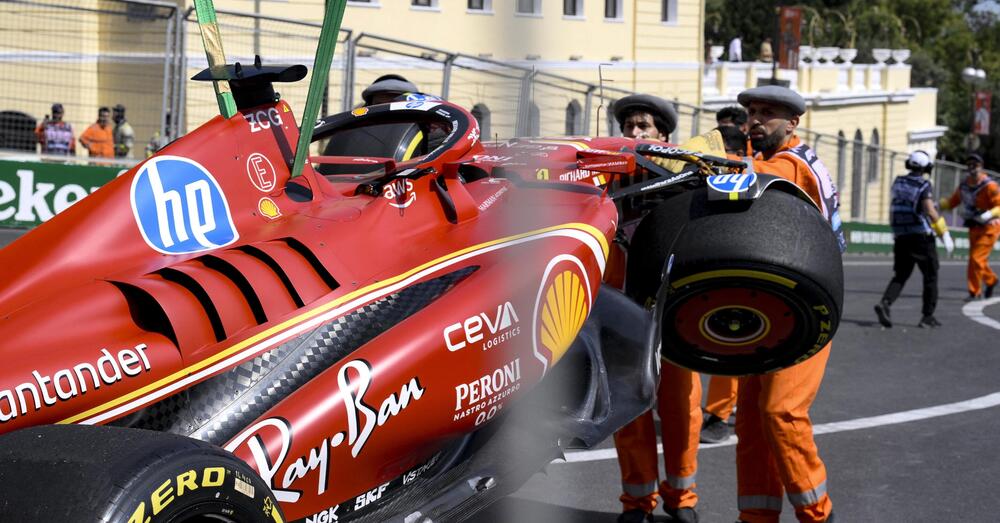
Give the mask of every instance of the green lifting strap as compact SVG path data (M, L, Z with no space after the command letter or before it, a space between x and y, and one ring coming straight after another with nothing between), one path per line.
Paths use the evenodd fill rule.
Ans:
M335 49L346 5L347 0L326 0L326 7L324 19L316 54L305 108L300 122L300 133L293 165L291 171L291 178L295 178L301 174L308 155L315 125L328 79L329 72Z
M215 78L224 77L226 62L221 37L221 33L217 24L215 8L212 0L195 0L195 8L203 44L211 71ZM221 116L228 119L237 114L237 107L228 82L223 80L214 80L213 84Z

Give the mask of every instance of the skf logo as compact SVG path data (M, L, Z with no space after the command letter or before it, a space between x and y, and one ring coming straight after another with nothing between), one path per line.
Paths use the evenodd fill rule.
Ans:
M354 510L359 510L369 505L378 501L383 495L386 489L389 485L389 483L385 483L378 487L361 495L356 497Z
M148 245L156 251L166 254L189 254L222 247L236 241L238 236L224 193L215 179L204 167L190 159L173 156L154 157L146 162L134 177L131 188L131 203L134 216L141 234Z
M519 320L514 308L509 301L497 306L496 313L491 316L484 312L468 318L460 323L455 323L444 329L443 336L449 351L454 352L460 350L468 345L481 342L482 350L487 350L501 344L520 333ZM486 339L487 332L490 338Z
M248 157L246 167L249 178L252 184L261 192L268 193L275 189L276 183L276 173L274 168L270 161L263 155L259 153L253 153Z
M740 193L745 192L756 182L757 178L756 173L749 173L747 174L729 174L710 176L707 177L707 182L710 187L718 192L731 193Z

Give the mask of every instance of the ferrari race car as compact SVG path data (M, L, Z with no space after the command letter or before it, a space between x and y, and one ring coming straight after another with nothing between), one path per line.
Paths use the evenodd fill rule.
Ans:
M213 119L0 251L0 355L0 521L218 522L461 521L516 488L567 448L593 446L651 406L660 356L698 371L730 375L773 371L809 357L833 336L840 317L842 289L839 249L830 227L806 196L790 183L696 151L621 138L520 139L485 144L470 112L445 101L418 95L321 119L311 133L326 154L311 157L299 177L290 175L300 130L287 103L273 96L272 82L301 79L304 67L229 67L238 114ZM359 133L412 138L412 128L428 137L411 158L401 158L397 140L378 155L331 154ZM680 159L685 167L673 173L648 160L652 155Z

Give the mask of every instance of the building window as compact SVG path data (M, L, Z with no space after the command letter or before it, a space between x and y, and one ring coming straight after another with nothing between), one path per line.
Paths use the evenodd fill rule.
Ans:
M583 0L563 0L563 13L565 16L582 17L583 15Z
M541 0L517 0L516 9L518 10L515 12L522 14L541 14Z
M852 148L852 164L851 187L851 217L857 219L862 218L862 211L864 206L863 197L864 179L863 175L864 163L864 150L863 135L859 128L855 133Z
M678 21L677 6L677 0L662 0L661 21L667 23L675 23Z
M490 136L491 113L489 109L485 104L480 103L473 106L471 113L476 119L480 127L481 141L488 141Z
M623 0L605 0L605 19L623 19Z
M870 143L868 149L869 158L868 159L868 181L873 182L877 181L880 173L880 137L877 129L873 129Z
M583 127L582 109L579 103L575 99L567 105L566 110L565 135L569 136L580 135L584 134Z
M477 11L491 11L492 9L491 0L468 0L468 10Z
M615 106L616 100L611 100L605 104L604 110L606 111L607 126L608 132L608 136L622 136L621 129L614 115L613 108Z
M533 102L531 102L528 109L528 137L537 137L541 135L540 126L540 111L538 106Z
M838 131L837 154L837 187L841 188L845 187L845 180L847 160L847 141L843 131Z

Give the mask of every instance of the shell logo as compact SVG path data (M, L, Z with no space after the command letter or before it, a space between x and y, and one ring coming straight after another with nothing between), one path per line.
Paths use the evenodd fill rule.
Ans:
M355 109L351 111L351 114L356 117L364 116L365 115L369 112L369 108L367 107L361 107Z
M275 202L269 198L265 197L259 200L258 208L259 212L264 216L270 219L274 219L281 216L281 213L279 208Z
M536 302L534 328L534 351L536 358L542 363L545 370L561 359L577 336L586 321L592 305L591 290L586 270L580 260L572 256L564 255L553 259L546 270Z

